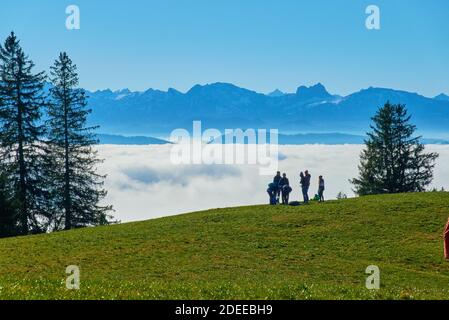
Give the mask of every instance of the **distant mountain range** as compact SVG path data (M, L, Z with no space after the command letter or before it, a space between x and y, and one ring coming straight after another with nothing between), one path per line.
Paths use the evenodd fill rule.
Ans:
M323 134L313 133L311 134L279 135L278 139L278 143L282 145L286 145L315 144L363 144L367 136L336 133L325 133ZM446 145L449 144L449 139L438 139L424 138L420 141L425 144L442 144Z
M167 144L171 142L153 137L139 136L124 136L120 135L100 134L96 134L100 144L124 145L152 145Z
M300 134L290 135L280 134L278 137L278 144L283 145L293 145L316 144L331 144L335 145L346 144L363 144L366 137L359 135L355 135L336 133L325 133L321 134L317 133L312 133L310 134ZM101 144L124 145L153 145L170 144L171 142L161 139L151 137L139 136L127 136L103 134L98 134L97 136ZM423 144L449 144L449 140L439 139L422 139ZM225 137L223 136L208 142L210 143L226 143ZM267 133L267 138L265 142L270 142L269 136ZM245 139L244 144L248 143L247 139ZM237 142L235 138L231 142Z
M214 128L221 130L228 128L278 129L282 134L294 134L302 132L343 132L358 135L362 135L369 130L370 120L378 108L387 101L406 104L414 122L418 127L421 133L428 137L449 138L449 96L442 94L431 99L415 93L383 88L369 88L346 96L332 95L320 83L310 87L300 86L295 93L283 93L279 89L270 94L262 94L226 83L215 83L207 85L196 85L184 94L174 89L163 91L150 89L143 92L133 92L127 89L117 91L105 90L88 93L90 107L94 110L89 119L92 124L101 125L101 132L118 135L159 136L168 136L173 129L182 128L191 131L193 120L201 120L203 129Z

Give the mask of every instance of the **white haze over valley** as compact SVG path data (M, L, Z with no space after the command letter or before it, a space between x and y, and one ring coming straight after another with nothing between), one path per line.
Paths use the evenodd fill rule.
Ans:
M272 176L261 176L257 165L172 165L170 159L171 145L126 146L122 145L98 145L99 157L105 160L99 167L99 172L107 175L105 187L108 191L106 202L113 205L115 210L115 218L123 222L143 220L207 209L268 203L267 186L272 180ZM348 179L356 177L358 172L359 155L364 146L360 145L296 145L294 146L279 146L279 170L286 173L293 189L291 200L300 200L299 172L308 169L312 175L311 196L316 193L318 176L323 175L326 182L325 199L335 199L337 194L341 191L351 197L354 196ZM449 189L449 146L439 145L428 145L426 150L440 153L435 170L435 178L432 187Z

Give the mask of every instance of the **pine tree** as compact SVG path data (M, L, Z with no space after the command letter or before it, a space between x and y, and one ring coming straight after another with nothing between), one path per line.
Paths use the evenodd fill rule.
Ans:
M433 171L438 154L434 153L425 153L425 146L419 142L421 137L413 137L417 127L409 122L411 118L408 114L405 105L399 104L395 105L387 102L376 114L372 119L375 125L371 125L372 132L368 133L368 138L365 142L366 148L362 151L358 178L351 180L355 187L355 192L359 195L364 195L388 193L417 192L423 191L433 181Z
M51 146L53 166L52 175L53 196L61 213L55 216L54 223L54 229L69 229L81 227L108 224L111 217L108 213L112 208L108 206L100 206L99 202L106 196L106 191L102 188L105 177L96 173L96 165L102 161L97 158L97 152L92 148L97 141L93 132L97 127L86 127L87 117L91 110L87 109L86 97L84 90L78 88L78 78L76 65L71 60L66 53L61 53L51 68L51 78L52 86L50 90L52 99L49 110L49 142Z
M11 33L2 47L0 44L0 98L1 102L0 107L0 170L5 176L9 185L13 188L14 196L18 203L18 215L20 222L20 229L22 234L41 232L45 231L47 223L49 219L48 202L45 186L45 178L42 172L45 143L41 142L44 134L44 128L41 124L41 111L45 106L46 101L43 92L45 77L44 72L33 73L34 64L23 51L15 34Z

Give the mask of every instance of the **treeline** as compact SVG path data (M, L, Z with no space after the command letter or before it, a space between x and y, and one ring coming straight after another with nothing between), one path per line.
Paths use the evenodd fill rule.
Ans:
M78 79L77 68L66 53L61 53L52 66L48 75L44 72L34 72L34 62L24 53L15 34L11 33L0 47L0 237L41 233L90 226L110 224L111 220L111 206L100 205L107 192L103 189L104 177L96 172L96 166L100 161L93 147L97 142L94 132L96 127L87 127L87 116L91 112L87 107L85 91L78 88Z

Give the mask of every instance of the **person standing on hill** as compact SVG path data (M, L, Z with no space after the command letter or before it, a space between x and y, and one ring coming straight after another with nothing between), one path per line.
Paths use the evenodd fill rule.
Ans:
M324 198L325 182L323 178L324 177L320 175L319 178L319 185L318 192L319 200L320 202L324 202Z
M286 173L283 173L282 177L279 181L279 185L282 190L282 187L285 185L289 185L289 180L286 175Z
M300 172L300 181L301 189L303 192L304 188L303 190L303 184L304 186L305 180L304 173L302 172ZM304 192L301 193L303 193L303 197L304 196Z
M284 204L288 204L289 202L289 195L292 190L289 184L289 180L286 175L286 173L283 173L283 175L279 183L279 187L282 193L282 203Z
M279 171L277 171L277 173L275 177L273 178L273 182L276 188L276 194L277 200L279 199L280 195L280 182L282 178L281 176L281 172Z
M303 174L301 171L300 175L301 181L300 181L305 205L306 204L308 204L309 200L308 192L309 190L311 178L311 176L308 171L307 169Z

